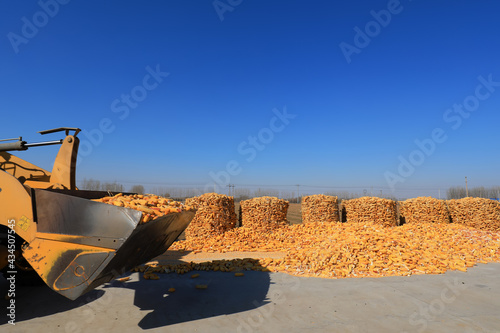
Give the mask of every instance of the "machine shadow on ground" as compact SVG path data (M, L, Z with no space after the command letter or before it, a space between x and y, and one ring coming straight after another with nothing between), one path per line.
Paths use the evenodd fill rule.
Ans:
M148 312L137 325L142 329L149 329L167 326L175 324L251 310L266 304L270 301L266 300L271 281L270 274L264 271L249 271L242 271L245 276L235 276L235 272L193 271L183 274L172 273L166 274L158 274L160 280L148 280L144 278L143 273L133 273L133 279L126 282L114 281L103 288L128 288L134 290L134 304L139 310ZM172 261L172 255L168 263L174 264L183 262L179 256L178 260ZM197 289L198 285L205 285L207 289ZM169 292L169 288L175 288L175 292ZM195 274L200 274L195 278L191 278Z
M15 303L15 322L22 325L22 322L68 312L73 319L75 314L79 319L75 325L83 325L90 324L96 320L119 320L124 317L137 319L137 328L146 329L165 327L180 323L253 310L269 303L267 296L271 281L270 272L250 271L243 271L244 276L235 276L235 272L193 271L185 274L169 273L158 274L160 280L148 280L139 272L123 274L132 278L128 281L122 282L114 280L72 301L57 293L44 284L36 286L16 286ZM0 305L4 310L0 320L0 325L8 324L9 318L5 315L9 301L4 298L8 291L8 283L0 273ZM66 321L59 321L57 329L65 329ZM179 258L173 262L170 255L169 263L184 262ZM207 289L198 289L196 285L206 285ZM175 292L169 292L169 288L175 288ZM200 274L195 278L190 278L194 274Z
M32 286L16 285L15 294L15 320L16 324L35 318L49 316L57 313L61 313L82 307L99 299L106 293L102 290L93 290L73 301L57 293L44 284L40 284ZM0 306L3 310L0 319L0 325L7 324L9 319L6 315L7 307L10 303L6 298L9 288L8 284L5 278L0 273Z

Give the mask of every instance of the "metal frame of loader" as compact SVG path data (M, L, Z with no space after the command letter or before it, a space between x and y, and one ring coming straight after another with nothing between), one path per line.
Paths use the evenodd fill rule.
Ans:
M75 183L76 163L79 141L77 135L80 129L67 127L38 132L43 135L61 132L65 132L65 139L35 143L27 143L20 138L3 140L0 146L0 266L5 274L16 274L19 278L39 276L49 287L70 299L74 299L98 286L115 278L134 267L150 260L166 251L187 226L194 216L195 211L187 211L166 215L144 224L140 224L142 213L131 209L106 204L89 200L106 196L107 192L78 190ZM56 144L61 144L51 173L7 152L15 150L21 151L29 148ZM12 234L15 230L15 240Z

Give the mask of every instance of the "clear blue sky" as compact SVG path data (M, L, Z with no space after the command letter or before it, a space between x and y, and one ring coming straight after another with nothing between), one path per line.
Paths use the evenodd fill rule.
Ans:
M252 185L271 186L300 184L320 193L324 187L375 188L401 195L419 189L415 194L436 196L451 186L463 185L467 175L470 186L499 186L500 58L500 3L492 0L480 1L304 1L223 0L217 1L7 1L0 3L0 105L1 112L0 133L2 138L22 136L27 141L58 139L57 133L44 138L35 132L60 126L81 127L82 153L77 173L78 180L88 178L132 184L211 184L216 176L222 187L228 182L243 187ZM17 155L50 169L57 150L56 146L22 152ZM107 121L107 134L98 126ZM421 149L414 140L428 144Z

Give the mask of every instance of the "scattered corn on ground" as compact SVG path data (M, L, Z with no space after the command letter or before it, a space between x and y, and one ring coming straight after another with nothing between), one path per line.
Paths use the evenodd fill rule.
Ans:
M125 282L130 280L130 277L124 277L116 279L117 281L121 282Z
M477 263L500 262L500 233L476 229L462 225L429 223L407 224L396 227L385 227L371 223L309 223L290 226L284 226L273 231L265 232L244 227L231 230L222 235L208 239L181 241L175 242L171 249L199 252L264 251L281 251L287 253L283 259L252 259L220 260L201 263L185 263L174 265L164 265L154 264L138 267L134 270L148 274L174 272L182 274L195 270L228 271L258 270L262 271L285 272L293 275L329 278L398 276L406 276L414 274L439 274L451 270L465 271Z
M121 207L131 208L142 212L143 214L141 219L141 223L146 223L158 217L173 213L177 213L182 211L194 209L191 206L163 197L155 195L143 195L139 194L129 195L124 195L119 193L114 196L109 196L98 199L94 199L93 201L106 203Z

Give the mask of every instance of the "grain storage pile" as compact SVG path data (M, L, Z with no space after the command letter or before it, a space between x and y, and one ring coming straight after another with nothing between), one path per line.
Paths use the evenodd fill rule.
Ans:
M440 274L450 270L459 270L464 271L478 263L500 262L500 233L476 229L459 224L427 223L408 223L394 228L380 228L377 224L345 223L312 223L287 226L268 233L246 228L237 228L229 231L223 235L211 238L203 242L189 241L181 241L173 244L172 249L199 252L220 252L247 251L252 248L261 251L279 251L285 254L281 259L262 258L255 262L245 264L246 269L283 272L299 276L312 276L330 278L360 277L403 276L418 274ZM166 271L185 272L192 270L218 270L220 265L213 262L191 263L163 267ZM226 260L224 266L231 271L240 269L240 262Z
M444 200L441 200L430 197L417 197L419 198L408 199L399 203L401 217L405 219L405 223L420 223L424 222L439 223L448 223L450 222L448 209Z
M243 201L241 201L241 222L243 227L250 228L254 230L271 230L289 224L287 220L287 214L289 203L288 201L274 197L265 196Z
M329 196L320 194L318 195L312 195L303 197L301 206L302 214L302 219L303 223L320 222L339 222L338 198L335 196Z
M500 231L500 203L489 199L468 197L466 198L451 200L447 200L447 204L450 212L451 222L467 225L478 229Z
M223 233L230 229L234 228L236 224L236 217L234 203L234 198L226 195L214 193L207 193L200 196L186 199L186 205L191 206L197 209L196 215L195 216L185 231L186 238L202 237L206 238Z
M121 193L116 194L118 195L104 197L100 199L94 199L93 201L106 203L121 207L131 208L142 212L143 214L140 223L146 223L158 217L172 213L180 212L186 210L191 210L192 207L185 205L180 202L174 201L170 199L155 195L142 195L138 194L130 195L124 195Z
M342 201L342 206L345 208L347 217L347 223L374 223L385 226L396 226L397 224L396 202L393 200L375 197L361 197L361 198L346 200Z

